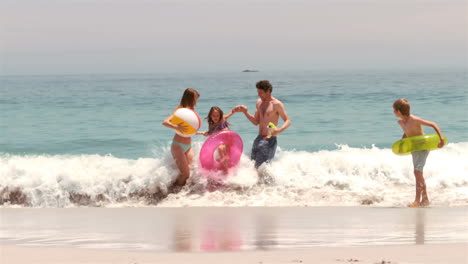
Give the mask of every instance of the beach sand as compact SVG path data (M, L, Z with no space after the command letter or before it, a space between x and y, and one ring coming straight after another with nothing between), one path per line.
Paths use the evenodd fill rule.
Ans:
M468 263L468 244L446 244L444 245L412 245L390 246L356 247L332 247L322 248L318 247L305 250L287 250L265 251L206 253L161 253L126 251L61 248L48 248L5 246L1 246L1 262L7 264L26 264L35 263L39 264L80 263L101 263L128 264L161 263L240 263L264 264L271 263L315 263L332 264L347 263L370 264L402 264L406 263L417 264L463 264Z
M466 207L444 208L418 208L346 207L243 207L237 208L201 207L178 208L142 207L134 208L0 208L0 263L201 263L373 263L393 264L412 263L468 263L468 216Z

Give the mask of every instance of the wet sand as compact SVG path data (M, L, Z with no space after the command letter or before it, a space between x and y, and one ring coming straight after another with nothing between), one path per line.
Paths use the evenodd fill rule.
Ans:
M21 264L34 263L39 264L61 264L65 263L76 264L81 263L126 264L161 263L193 263L197 264L216 263L236 264L241 263L263 264L298 263L325 264L344 264L349 263L364 264L468 264L468 257L467 252L468 244L445 244L439 245L375 246L371 247L330 247L322 248L318 247L305 250L286 250L264 251L234 252L206 253L162 253L127 251L100 250L86 249L20 247L10 246L2 246L0 253L2 263Z
M0 208L0 239L2 263L33 263L183 263L195 261L202 263L262 263L458 263L467 263L468 235L468 207L438 208L338 207L270 207L226 208L207 207L173 208L148 208Z

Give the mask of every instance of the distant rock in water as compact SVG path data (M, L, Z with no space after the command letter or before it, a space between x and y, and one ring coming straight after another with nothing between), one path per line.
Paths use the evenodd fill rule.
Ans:
M246 69L248 70L244 70L241 72L260 72L257 70L250 70Z

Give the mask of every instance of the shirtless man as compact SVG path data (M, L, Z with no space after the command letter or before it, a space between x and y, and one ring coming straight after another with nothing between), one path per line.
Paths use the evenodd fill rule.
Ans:
M404 131L403 138L424 135L424 132L422 126L430 126L436 131L440 139L438 146L441 149L445 144L442 133L436 123L425 120L410 114L410 103L405 99L397 99L393 105L395 116L399 118L398 123ZM415 180L416 178L416 192L415 201L407 206L411 207L427 206L430 204L426 189L425 181L423 175L423 168L429 154L429 150L424 150L420 151L412 152Z
M255 161L255 168L259 168L263 163L268 162L274 158L277 145L277 136L289 127L291 123L282 102L272 96L272 86L269 81L265 80L256 83L257 93L259 98L256 103L256 110L254 115L249 114L247 106L241 105L234 107L234 112L243 112L247 119L249 119L255 126L259 125L259 134L253 143L251 159ZM272 132L271 137L268 137L269 130L268 125L271 121L277 127L279 118L280 116L284 122L282 126L277 128Z

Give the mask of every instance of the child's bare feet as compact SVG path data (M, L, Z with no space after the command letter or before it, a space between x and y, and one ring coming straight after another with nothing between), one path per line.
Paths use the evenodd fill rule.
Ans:
M417 208L415 207L420 207L420 203L418 201L414 201L414 202L408 205L408 207Z
M422 200L420 204L421 207L426 207L430 205L430 201L428 200Z

